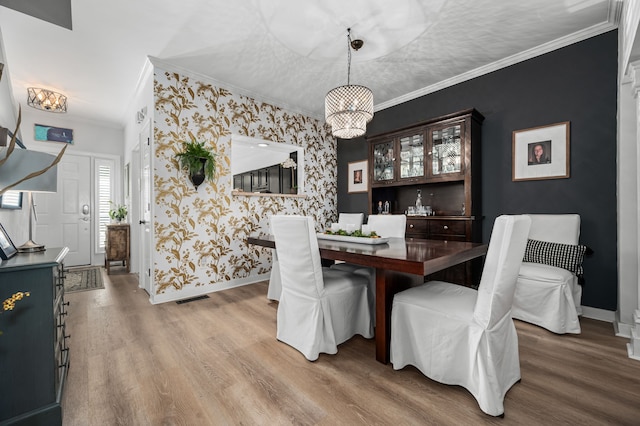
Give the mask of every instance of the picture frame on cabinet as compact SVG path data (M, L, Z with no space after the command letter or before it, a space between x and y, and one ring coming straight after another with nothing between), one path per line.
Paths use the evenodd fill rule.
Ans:
M0 223L0 258L3 260L7 260L14 256L17 252L16 248L3 226Z
M348 162L348 193L360 193L368 191L368 164L367 160L360 160L362 161Z
M512 181L519 181L570 178L570 121L514 131L512 135Z

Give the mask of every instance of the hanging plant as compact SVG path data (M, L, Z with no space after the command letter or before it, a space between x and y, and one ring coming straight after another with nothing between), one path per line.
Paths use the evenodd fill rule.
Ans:
M216 165L215 154L204 147L204 142L196 142L195 140L190 142L183 142L183 150L175 155L179 163L181 168L188 171L191 181L197 190L198 186L206 179L213 181L215 174Z

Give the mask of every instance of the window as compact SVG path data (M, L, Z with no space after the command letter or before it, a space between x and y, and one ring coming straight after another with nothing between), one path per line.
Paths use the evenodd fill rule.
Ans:
M22 192L18 191L8 191L0 196L0 208L7 209L22 209Z
M97 252L104 252L106 232L106 227L110 222L109 211L111 207L111 203L115 198L115 163L113 160L99 159L95 160L96 167L97 197L96 203L97 207L96 233L97 237Z

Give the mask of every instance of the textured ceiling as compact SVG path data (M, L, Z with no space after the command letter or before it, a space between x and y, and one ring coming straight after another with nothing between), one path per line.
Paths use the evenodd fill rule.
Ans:
M68 114L122 126L147 57L157 63L211 77L220 84L244 94L318 118L324 118L324 96L330 89L347 83L347 48L346 29L351 28L353 37L364 39L364 48L352 54L351 83L365 85L372 89L377 110L483 73L615 28L617 0L541 0L519 1L489 0L316 0L310 1L288 0L134 0L72 0L72 31L5 7L0 7L0 23L8 71L12 82L15 100L26 109L26 88L33 86L52 89L68 95Z

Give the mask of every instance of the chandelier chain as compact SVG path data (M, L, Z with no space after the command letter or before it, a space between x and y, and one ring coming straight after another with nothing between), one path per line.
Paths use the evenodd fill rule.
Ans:
M351 45L350 28L346 31L348 31L347 38L348 44L347 42L348 54L348 72L347 85L350 85L350 77L351 57Z

